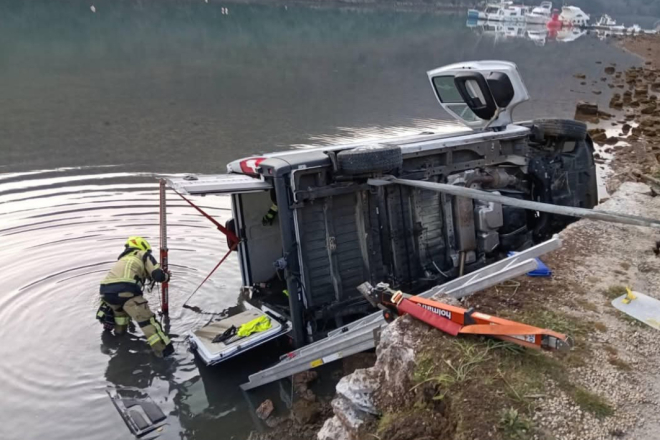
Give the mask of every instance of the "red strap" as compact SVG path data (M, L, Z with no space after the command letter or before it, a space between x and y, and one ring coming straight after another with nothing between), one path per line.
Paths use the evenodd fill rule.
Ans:
M212 217L181 194L179 192L172 188L174 192L178 195L184 200L191 206L212 222L219 230L229 238L231 242L237 243L241 241L234 233L226 228L217 221Z
M214 273L219 267L235 249L238 243L236 243L232 245L228 251L224 256L207 276L200 284L191 294L188 298L184 303L184 307L187 303L194 295L206 282Z
M403 299L396 308L400 311L398 312L406 313L440 330L453 336L457 336L460 331L462 326L446 318L440 316L426 309L407 299Z

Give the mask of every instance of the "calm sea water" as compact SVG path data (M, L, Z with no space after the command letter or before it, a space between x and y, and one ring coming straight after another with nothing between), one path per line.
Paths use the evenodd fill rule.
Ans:
M171 294L171 332L175 334L176 354L169 362L156 360L138 333L122 338L104 336L95 319L98 283L119 253L126 236L138 234L158 243L156 177L180 173L220 173L228 161L253 153L426 130L449 131L456 129L436 103L424 72L432 68L459 60L504 59L517 62L534 101L519 108L518 118L571 117L578 98L607 104L610 91L601 80L603 66L612 61L624 66L638 61L595 35L544 37L518 29L467 27L465 16L353 8L252 5L197 1L15 1L0 2L0 261L2 285L0 296L0 439L77 439L108 440L129 438L128 431L107 397L107 387L134 387L150 395L169 415L170 426L163 437L193 439L244 438L255 427L250 406L270 396L282 410L288 393L276 384L246 396L237 389L248 373L276 360L277 350L262 350L215 368L201 367L186 348L184 333L207 322L212 317L181 308L182 302L225 252L224 239L210 224L182 203L173 200L170 209L170 258L174 275ZM207 312L218 312L236 305L240 281L236 259L229 259L192 302ZM229 203L225 197L207 197L199 202L223 222L229 215ZM577 72L588 74L587 85L572 76ZM146 295L157 310L157 292Z

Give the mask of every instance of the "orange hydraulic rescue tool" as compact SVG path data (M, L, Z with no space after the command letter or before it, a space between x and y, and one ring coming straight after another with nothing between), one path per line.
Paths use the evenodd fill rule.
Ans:
M385 320L390 323L397 315L408 314L450 335L467 334L489 336L514 343L526 347L536 349L542 348L552 350L570 350L573 344L571 338L563 334L477 312L472 309L466 309L423 298L407 295L401 292L390 289L388 284L380 283L374 288L369 283L365 283L357 288L374 305L383 309Z

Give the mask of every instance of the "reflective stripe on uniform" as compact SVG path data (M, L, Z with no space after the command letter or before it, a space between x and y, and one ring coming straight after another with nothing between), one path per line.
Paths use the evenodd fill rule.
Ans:
M129 279L131 278L132 268L134 264L142 264L142 260L134 255L129 255L123 258L122 259L122 260L127 262L124 268L123 278L125 279Z
M124 263L123 271L120 276L110 276L114 270L103 280L99 284L103 285L126 282L140 285L140 281L136 280L133 269L137 263L137 265L142 266L142 260L136 255L138 251L135 251L134 253L126 255L118 260ZM119 275L118 273L113 275Z
M157 343L161 341L161 339L159 335L157 334L155 334L151 336L147 339L147 341L151 347L152 346Z
M119 316L115 315L114 320L116 325L123 326L128 325L130 321L130 318L126 316Z
M155 327L157 334L162 340L165 345L169 344L171 342L167 335L163 332L161 327L159 323L152 317L150 320L152 321L152 325Z

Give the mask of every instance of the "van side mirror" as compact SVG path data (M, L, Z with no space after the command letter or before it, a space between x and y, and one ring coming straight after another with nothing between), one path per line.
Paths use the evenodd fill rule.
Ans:
M468 71L459 73L454 76L454 83L461 97L475 115L484 120L490 120L495 114L497 110L497 106L493 97L487 81L480 72Z

